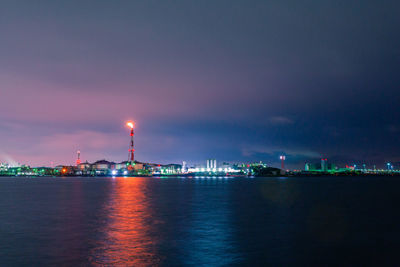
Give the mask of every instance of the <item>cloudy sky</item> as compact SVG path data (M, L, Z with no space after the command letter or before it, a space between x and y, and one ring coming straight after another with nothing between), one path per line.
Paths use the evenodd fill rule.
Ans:
M132 118L136 123L136 160L165 163L186 161L198 164L211 157L221 161L263 161L279 167L279 154L286 153L289 167L301 167L305 162L324 157L341 164L352 163L382 164L386 161L400 161L400 74L399 1L353 0L222 1L28 1L2 0L0 6L0 161L12 161L34 165L73 164L79 148L83 160L92 161L103 158L115 161L127 160L129 139L125 121Z

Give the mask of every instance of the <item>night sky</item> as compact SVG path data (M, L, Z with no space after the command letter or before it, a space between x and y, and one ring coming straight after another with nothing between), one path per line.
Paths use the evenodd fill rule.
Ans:
M361 163L382 165L385 161L400 162L400 74L400 1L371 0L257 1L30 1L1 0L0 6L0 161L13 161L32 165L73 164L79 148L82 160L93 161L99 159L122 161L128 158L129 130L124 123L131 118L136 122L136 159L140 161L166 163L186 161L190 163L202 163L208 158L231 162L263 161L279 167L279 154L286 153L288 167L302 167L306 161L312 162L324 157L339 164Z

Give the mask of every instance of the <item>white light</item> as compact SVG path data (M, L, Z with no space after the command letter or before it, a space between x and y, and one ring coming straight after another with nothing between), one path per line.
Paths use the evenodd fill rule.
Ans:
M112 170L112 175L116 175L117 173L117 171L116 170Z
M125 175L129 174L127 173L129 172L125 170L123 173Z

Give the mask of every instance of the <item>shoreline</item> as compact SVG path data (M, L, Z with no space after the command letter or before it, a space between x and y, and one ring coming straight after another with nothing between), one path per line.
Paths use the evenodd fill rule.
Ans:
M69 175L65 176L57 175L0 175L0 178L184 178L188 179L219 178L228 178L232 179L239 178L277 178L313 178L320 177L324 178L345 177L400 177L400 173L380 173L378 174L297 174L281 175L249 176L245 175L241 176L213 175L192 175L157 175L153 176L145 175L118 176L106 175L85 176L79 175Z

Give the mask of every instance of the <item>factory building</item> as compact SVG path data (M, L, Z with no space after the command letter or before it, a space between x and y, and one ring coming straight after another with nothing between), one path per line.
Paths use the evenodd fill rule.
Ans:
M322 158L320 163L305 163L305 171L312 172L327 172L336 170L337 168L335 164L329 163L328 162L326 158Z
M216 159L208 159L207 162L206 168L209 169L216 169L217 167L217 163Z

